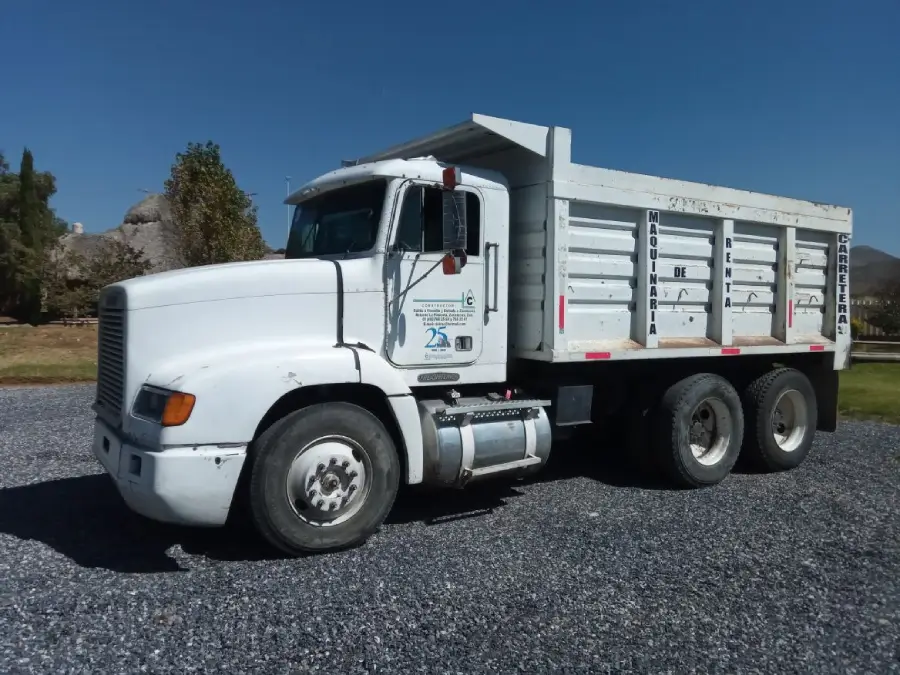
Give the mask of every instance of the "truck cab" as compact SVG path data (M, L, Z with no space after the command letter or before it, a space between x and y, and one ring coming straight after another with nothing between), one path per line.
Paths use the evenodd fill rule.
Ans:
M509 195L503 175L489 170L448 165L430 157L374 161L345 166L309 182L289 197L294 213L284 260L237 263L181 270L127 280L102 291L95 450L131 508L151 518L186 525L217 526L225 523L252 444L261 445L271 432L270 422L289 409L341 411L340 424L354 423L354 430L374 426L386 447L378 463L345 438L321 437L312 452L313 465L292 469L303 474L289 507L303 501L322 519L311 526L320 531L354 503L375 472L394 486L386 491L393 496L398 482L460 485L486 467L468 457L469 475L460 473L463 447L459 440L449 458L423 448L423 434L437 444L440 429L422 422L422 404L432 413L447 405L442 401L419 401L412 390L440 384L458 386L505 382L507 365L507 295L498 287L507 274ZM544 412L514 425L500 411L491 456L491 469L523 470L542 461L549 446L549 431L542 428L545 448L531 442L525 462L526 432L547 421ZM521 417L535 402L505 402L513 417ZM513 433L504 448L503 428Z
M455 376L458 384L506 380L506 297L498 287L507 272L509 197L506 181L499 172L442 164L432 157L384 160L341 168L302 187L287 200L295 209L285 255L286 260L318 259L338 262L342 277L343 313L338 338L361 342L381 356L407 386L413 387L441 376ZM456 242L445 241L449 236L461 238ZM363 288L379 297L366 297Z
M740 455L769 471L793 469L807 457L816 430L835 430L838 371L847 366L850 209L805 201L573 164L570 130L475 115L458 125L348 163L307 183L287 198L294 211L284 258L184 269L126 280L102 289L99 306L99 351L93 451L131 509L157 521L216 528L238 513L247 514L266 540L290 555L336 550L364 543L388 516L400 483L459 488L492 476L527 477L545 467L555 440L587 430L585 450L646 454L674 484L698 488L725 480ZM612 447L610 429L625 429L628 445Z

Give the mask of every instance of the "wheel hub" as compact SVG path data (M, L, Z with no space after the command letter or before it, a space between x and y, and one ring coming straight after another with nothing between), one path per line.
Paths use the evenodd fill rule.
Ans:
M287 478L287 497L297 515L309 523L319 525L332 525L347 519L355 513L362 504L368 489L367 477L371 474L364 451L352 440L341 437L330 437L318 440L308 445L297 454L292 463Z
M784 452L792 452L798 448L807 434L808 418L808 410L805 398L799 391L790 389L783 392L779 395L772 412L771 425L775 442Z
M339 488L341 484L341 480L334 472L329 472L321 480L324 495L325 494L330 494Z
M727 408L720 400L710 398L698 404L692 413L689 431L691 451L695 459L702 464L709 466L716 464L724 457L730 442L731 428L731 418Z

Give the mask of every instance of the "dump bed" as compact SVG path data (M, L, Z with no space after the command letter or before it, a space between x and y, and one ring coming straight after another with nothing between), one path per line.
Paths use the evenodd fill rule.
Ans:
M571 131L558 127L544 127L475 114L470 121L364 159L435 155L439 160L499 170L509 179L510 192L509 352L521 358L554 361L613 360L814 351L835 353L834 368L846 367L850 346L849 301L849 249L853 214L846 208L722 187L585 166L571 162Z

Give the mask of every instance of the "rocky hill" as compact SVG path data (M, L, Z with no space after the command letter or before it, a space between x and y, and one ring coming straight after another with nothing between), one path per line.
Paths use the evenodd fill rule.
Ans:
M151 264L150 274L182 267L175 243L175 232L171 217L171 211L163 194L150 194L128 210L121 224L102 233L81 233L71 232L63 236L61 241L64 246L86 256L94 253L104 238L115 238L123 240L137 250L141 251ZM267 248L267 258L279 258L284 257Z
M122 240L143 253L151 264L151 273L173 269L181 266L174 245L174 231L169 207L163 195L151 194L129 209L120 225L103 233L68 233L61 238L62 245L88 257L95 252L104 238L114 238Z

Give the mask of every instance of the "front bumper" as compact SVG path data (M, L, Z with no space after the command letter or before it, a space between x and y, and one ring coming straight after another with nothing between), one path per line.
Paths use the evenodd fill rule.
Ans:
M114 481L126 504L134 511L153 520L181 525L214 527L224 525L227 519L240 473L246 458L246 446L228 448L193 446L153 451L142 450L123 441L120 436L101 420L96 419L93 452Z

